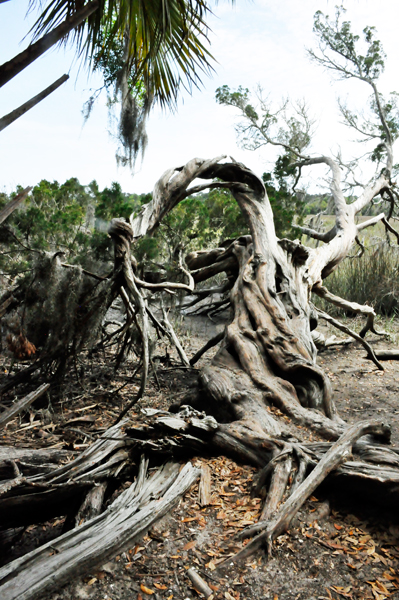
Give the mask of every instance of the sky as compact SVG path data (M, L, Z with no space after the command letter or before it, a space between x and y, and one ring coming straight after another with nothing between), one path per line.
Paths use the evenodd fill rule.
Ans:
M182 165L194 157L209 158L226 154L243 163L259 175L270 169L275 157L274 149L263 148L253 152L239 148L234 128L238 118L234 109L220 106L215 101L215 89L225 83L234 89L240 85L253 89L259 84L277 105L283 97L306 99L312 114L319 121L314 144L319 153L330 153L340 147L349 154L352 150L347 141L354 136L340 124L335 101L339 95L358 107L367 100L368 92L363 85L332 81L331 76L309 61L305 48L315 46L315 37L312 31L314 13L318 10L333 16L337 1L326 0L236 0L234 6L226 0L220 0L209 20L211 51L217 61L212 78L204 76L202 89L194 89L192 96L184 92L174 115L156 108L150 117L148 127L149 142L143 161L137 164L134 172L125 167L117 167L115 158L116 142L109 133L108 115L104 97L98 101L88 121L84 122L82 109L92 90L101 86L99 76L89 76L76 57L73 47L52 49L0 89L0 117L5 115L39 92L65 73L70 73L70 79L51 95L0 133L0 191L10 192L18 185L34 185L42 179L62 181L76 176L83 185L96 179L101 189L117 180L126 193L148 193L165 170ZM399 18L399 3L395 0L346 0L347 18L358 33L367 25L375 25L388 57L381 85L382 92L399 91L399 44L397 33ZM33 22L33 14L26 16L28 0L10 0L0 4L0 63L7 61L26 47L28 40L23 40Z

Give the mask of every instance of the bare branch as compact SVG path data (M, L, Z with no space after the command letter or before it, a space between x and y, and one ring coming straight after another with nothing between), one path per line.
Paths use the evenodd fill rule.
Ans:
M379 362L375 354L373 349L367 341L355 332L348 327L332 317L320 309L316 309L319 316L337 328L353 338L363 345L366 350L368 354L370 359L374 362L378 369L383 371L384 369L383 365Z

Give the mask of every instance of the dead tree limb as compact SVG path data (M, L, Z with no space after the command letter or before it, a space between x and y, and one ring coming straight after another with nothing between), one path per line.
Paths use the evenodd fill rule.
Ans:
M224 337L224 332L221 332L215 336L208 341L189 361L191 366L194 366L202 356L204 354L211 348L215 346L219 343L221 342Z
M10 214L25 200L29 193L32 189L32 187L27 187L6 205L0 212L0 224L5 221Z
M17 415L22 411L28 408L31 404L48 390L51 384L42 384L38 389L32 392L17 402L12 406L4 411L0 415L0 428L3 427Z
M349 311L352 313L364 315L367 317L367 321L360 333L360 337L364 338L367 332L370 331L378 335L386 335L385 332L376 330L374 324L374 320L376 316L375 309L371 306L365 305L361 305L355 302L350 302L331 293L325 286L319 285L315 285L311 291L328 302L344 310Z
M321 310L317 308L317 312L321 318L335 326L338 329L349 335L359 342L366 350L371 360L372 360L379 370L384 370L383 365L379 361L375 354L374 350L366 340L359 335L348 327Z
M182 494L184 494L199 476L199 471L188 462L181 470L181 465L169 463L147 479L148 462L143 458L136 481L114 501L112 505L103 513L71 531L29 553L23 557L15 560L0 569L0 595L3 600L32 600L41 599L45 593L58 588L69 580L71 576L75 577L86 573L102 564L117 553L127 548L142 535L159 519L171 509Z
M49 86L16 109L6 115L0 119L0 131L4 130L7 127L39 103L57 89L64 83L69 79L69 75L65 74L62 76Z

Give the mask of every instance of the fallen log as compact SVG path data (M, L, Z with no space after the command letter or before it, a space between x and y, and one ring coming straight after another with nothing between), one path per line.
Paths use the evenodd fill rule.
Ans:
M148 460L143 458L136 481L115 500L105 512L69 532L12 562L0 569L0 597L4 600L32 600L41 599L45 593L58 588L69 580L71 576L77 577L101 565L120 551L126 549L172 508L177 501L199 477L199 471L188 462L181 470L181 464L169 463L157 470L151 477L147 478Z
M21 473L11 479L4 479L0 482L1 486L0 509L0 527L15 527L45 521L56 516L62 516L72 512L77 513L79 507L83 501L83 497L96 483L100 483L114 476L125 462L129 455L123 448L125 444L125 438L120 435L121 429L127 422L123 422L110 428L105 435L97 440L82 453L68 463L52 469L45 468L40 472L30 476L26 476L23 463L19 459L18 463ZM9 469L21 453L8 448L3 451L3 456L7 457ZM27 459L31 459L29 453L34 451L28 450ZM46 453L37 456L46 456Z
M69 461L74 457L74 452L53 448L45 449L19 448L0 446L0 481L11 478L13 474L13 470L11 464L13 462L17 462L25 476L44 474L59 468L60 463L65 463Z

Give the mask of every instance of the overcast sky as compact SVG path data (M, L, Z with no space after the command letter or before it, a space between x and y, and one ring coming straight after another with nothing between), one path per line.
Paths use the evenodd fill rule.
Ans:
M148 192L166 169L183 164L195 156L208 158L223 154L232 155L260 175L269 168L274 155L267 148L256 152L244 151L238 147L234 130L236 117L233 109L218 106L214 99L216 88L221 85L254 87L259 83L276 103L284 96L307 99L313 114L320 121L315 144L321 153L336 150L338 143L349 152L344 139L354 137L345 129L337 125L336 98L338 94L358 105L367 97L369 91L361 86L332 82L328 74L309 62L305 49L315 44L312 28L315 10L334 15L336 1L320 0L237 0L234 7L227 1L219 3L209 21L211 28L211 51L218 62L214 76L203 80L204 88L183 96L176 115L154 110L148 125L149 144L143 161L134 174L127 168L117 168L115 158L116 143L108 133L108 121L105 98L98 102L88 122L84 124L81 109L92 88L98 87L100 79L92 77L89 81L86 73L74 59L73 49L53 48L0 90L0 117L6 114L45 88L64 73L70 73L70 80L37 106L0 133L0 191L10 192L17 185L34 185L43 178L62 182L71 177L77 177L84 185L96 178L101 188L117 180L126 192ZM399 4L397 0L346 0L347 17L359 33L366 25L375 25L388 57L381 87L384 92L399 90L399 44L397 30L399 19ZM25 19L28 0L10 0L0 4L0 64L10 59L27 45L23 40L32 22L32 16Z

